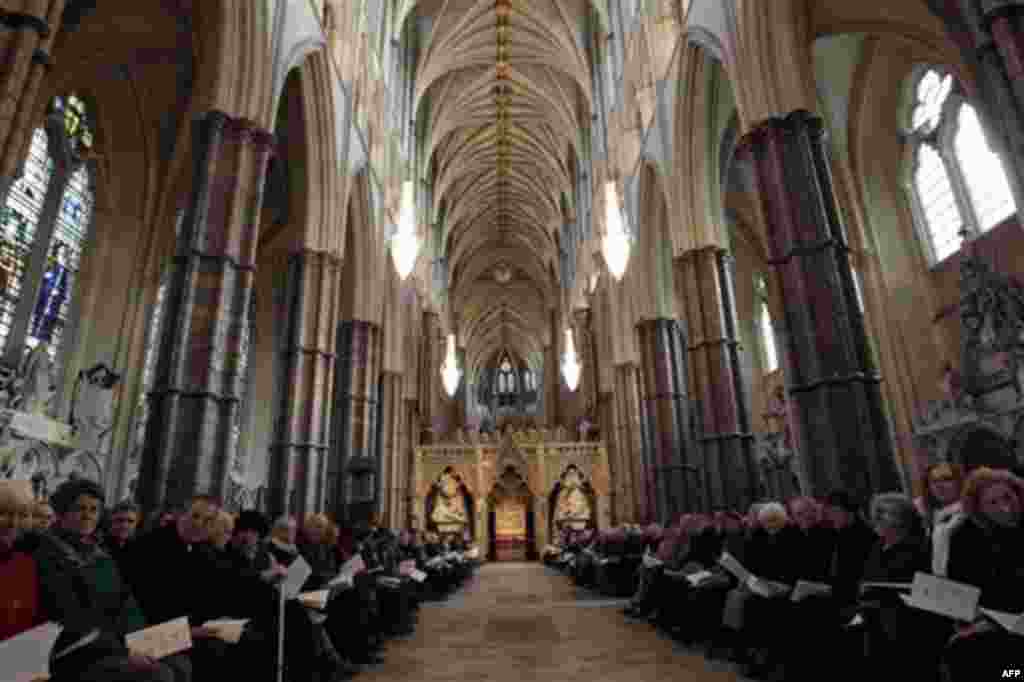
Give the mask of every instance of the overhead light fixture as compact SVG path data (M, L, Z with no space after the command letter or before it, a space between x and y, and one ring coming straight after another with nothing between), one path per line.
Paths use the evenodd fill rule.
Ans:
M630 239L625 229L623 216L615 181L608 181L605 185L606 213L606 233L603 240L603 254L610 271L617 281L622 279L628 263L630 247Z
M453 397L458 389L461 378L461 372L457 364L455 344L455 334L449 334L447 338L447 348L445 360L441 369L441 374L445 389L449 397Z
M572 331L566 328L565 333L566 343L565 350L563 354L562 369L563 376L570 391L575 391L579 384L581 369L576 353Z
M406 180L402 186L399 221L396 232L391 239L391 252L396 271L401 279L405 280L413 270L418 256L420 245L420 240L416 232L415 184L413 180Z

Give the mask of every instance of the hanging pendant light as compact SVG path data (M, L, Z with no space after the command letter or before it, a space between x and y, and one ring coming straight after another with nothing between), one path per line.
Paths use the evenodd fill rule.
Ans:
M415 183L411 179L403 183L401 196L399 222L396 231L391 240L391 253L396 270L402 280L406 279L412 271L416 262L420 245L420 240L416 233Z
M449 334L447 338L447 347L445 360L441 368L441 373L444 386L449 397L453 397L458 389L461 378L461 372L457 365L456 351L455 346L455 334Z
M566 384L571 391L575 391L579 384L581 368L577 357L572 333L570 329L566 329L565 332L566 343L565 350L563 354L562 371Z
M615 181L608 181L605 186L606 210L606 233L602 243L604 257L610 271L617 281L621 279L626 270L630 248L630 239L625 230L623 216Z

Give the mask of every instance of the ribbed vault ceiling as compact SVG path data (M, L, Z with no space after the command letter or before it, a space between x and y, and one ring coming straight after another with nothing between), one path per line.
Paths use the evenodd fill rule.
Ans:
M449 305L459 320L460 336L466 343L469 374L499 346L508 346L527 359L539 358L559 295L558 234L575 180L570 176L591 109L589 59L583 42L591 0L432 0L416 4L417 15L431 27L416 78L417 113L426 120L426 150L434 186L434 211L444 213L444 244L449 266Z

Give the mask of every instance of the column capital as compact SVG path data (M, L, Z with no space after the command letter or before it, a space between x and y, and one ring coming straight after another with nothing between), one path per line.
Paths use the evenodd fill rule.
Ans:
M797 109L783 116L776 116L770 117L756 124L742 136L737 146L737 155L742 157L755 153L758 147L780 143L788 137L799 135L805 135L816 141L821 141L825 133L824 121L821 116L803 109Z
M273 156L277 155L276 137L273 133L259 126L256 122L249 119L233 117L225 112L213 109L197 117L196 123L212 134L216 134L220 139L245 144L250 144L263 151L268 151Z

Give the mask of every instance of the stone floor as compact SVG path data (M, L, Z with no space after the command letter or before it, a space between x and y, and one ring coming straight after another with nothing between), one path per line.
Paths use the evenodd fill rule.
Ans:
M730 668L707 663L701 655L682 648L644 622L628 621L620 612L625 601L611 600L575 588L567 578L535 563L491 563L481 568L477 576L447 602L424 604L415 636L388 645L385 664L358 675L358 682L396 682L400 680L476 682L480 681L549 682L736 682L741 679Z

